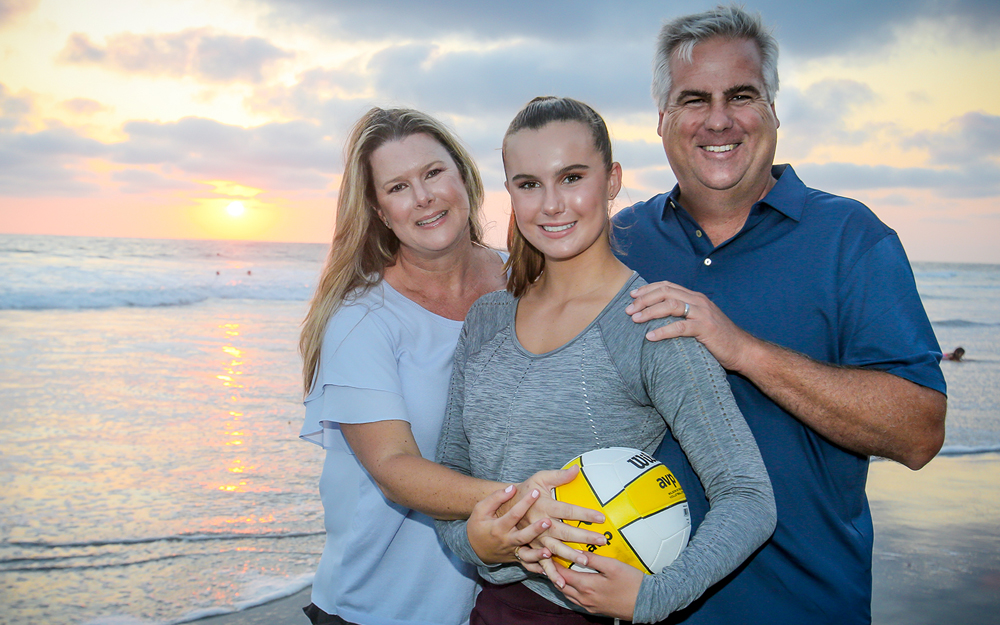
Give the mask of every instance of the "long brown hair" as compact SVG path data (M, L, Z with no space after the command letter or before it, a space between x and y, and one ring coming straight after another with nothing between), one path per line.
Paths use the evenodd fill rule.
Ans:
M383 279L385 268L393 264L400 243L394 233L376 216L377 203L370 162L372 154L384 144L422 133L433 137L446 149L460 171L468 196L470 208L469 218L471 241L482 244L481 209L484 193L481 177L471 156L455 136L440 122L428 115L411 109L383 109L375 107L370 110L356 122L345 145L345 168L337 201L336 230L319 282L302 325L299 347L303 360L303 382L306 395L311 391L319 364L322 341L328 322L342 303L377 284Z
M551 96L541 96L533 99L520 110L510 124L504 136L503 153L506 153L507 139L521 130L542 128L550 123L571 121L580 122L590 129L597 149L607 170L610 171L613 165L612 147L609 132L603 118L589 105L571 98L558 98ZM544 270L545 260L543 254L528 242L518 228L515 214L512 209L508 228L507 243L509 257L505 265L509 275L506 289L514 296L519 298Z

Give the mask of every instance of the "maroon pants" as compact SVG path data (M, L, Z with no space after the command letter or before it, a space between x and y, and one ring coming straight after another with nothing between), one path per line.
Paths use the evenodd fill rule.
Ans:
M585 614L564 608L551 602L532 591L520 583L499 586L485 582L470 616L470 625L571 625L614 624L614 618Z

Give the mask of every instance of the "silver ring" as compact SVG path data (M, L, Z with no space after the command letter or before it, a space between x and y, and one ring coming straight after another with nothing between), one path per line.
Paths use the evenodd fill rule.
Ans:
M685 302L684 306L684 310L681 316L682 318L687 319L690 311L690 304Z
M523 545L519 545L513 550L513 554L515 557L519 562L523 562L523 561L519 555L519 550L522 546Z

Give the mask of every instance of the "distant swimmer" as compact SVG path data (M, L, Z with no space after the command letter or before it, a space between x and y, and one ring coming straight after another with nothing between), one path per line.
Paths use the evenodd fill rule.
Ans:
M959 346L960 347L956 347L954 351L943 355L943 360L961 361L964 357L965 351L963 347Z

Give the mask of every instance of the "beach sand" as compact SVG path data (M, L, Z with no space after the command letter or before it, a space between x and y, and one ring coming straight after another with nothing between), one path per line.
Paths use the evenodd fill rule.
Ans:
M917 473L890 461L876 461L871 464L868 491L875 527L872 612L874 625L937 625L941 623L961 623L968 625L996 623L1000 608L1000 488L995 484L1000 472L1000 453L967 456L938 457ZM309 603L309 588L290 597L241 612L197 621L201 625L308 625L309 621L301 612L301 607Z
M996 486L1000 471L1000 454L983 454L967 456L939 457L915 473L896 463L884 461L872 463L867 488L875 526L873 573L873 624L878 625L924 625L959 622L964 625L995 624L1000 618L1000 489Z
M293 595L259 606L242 611L195 621L199 625L310 625L310 621L301 610L310 603L311 586Z

